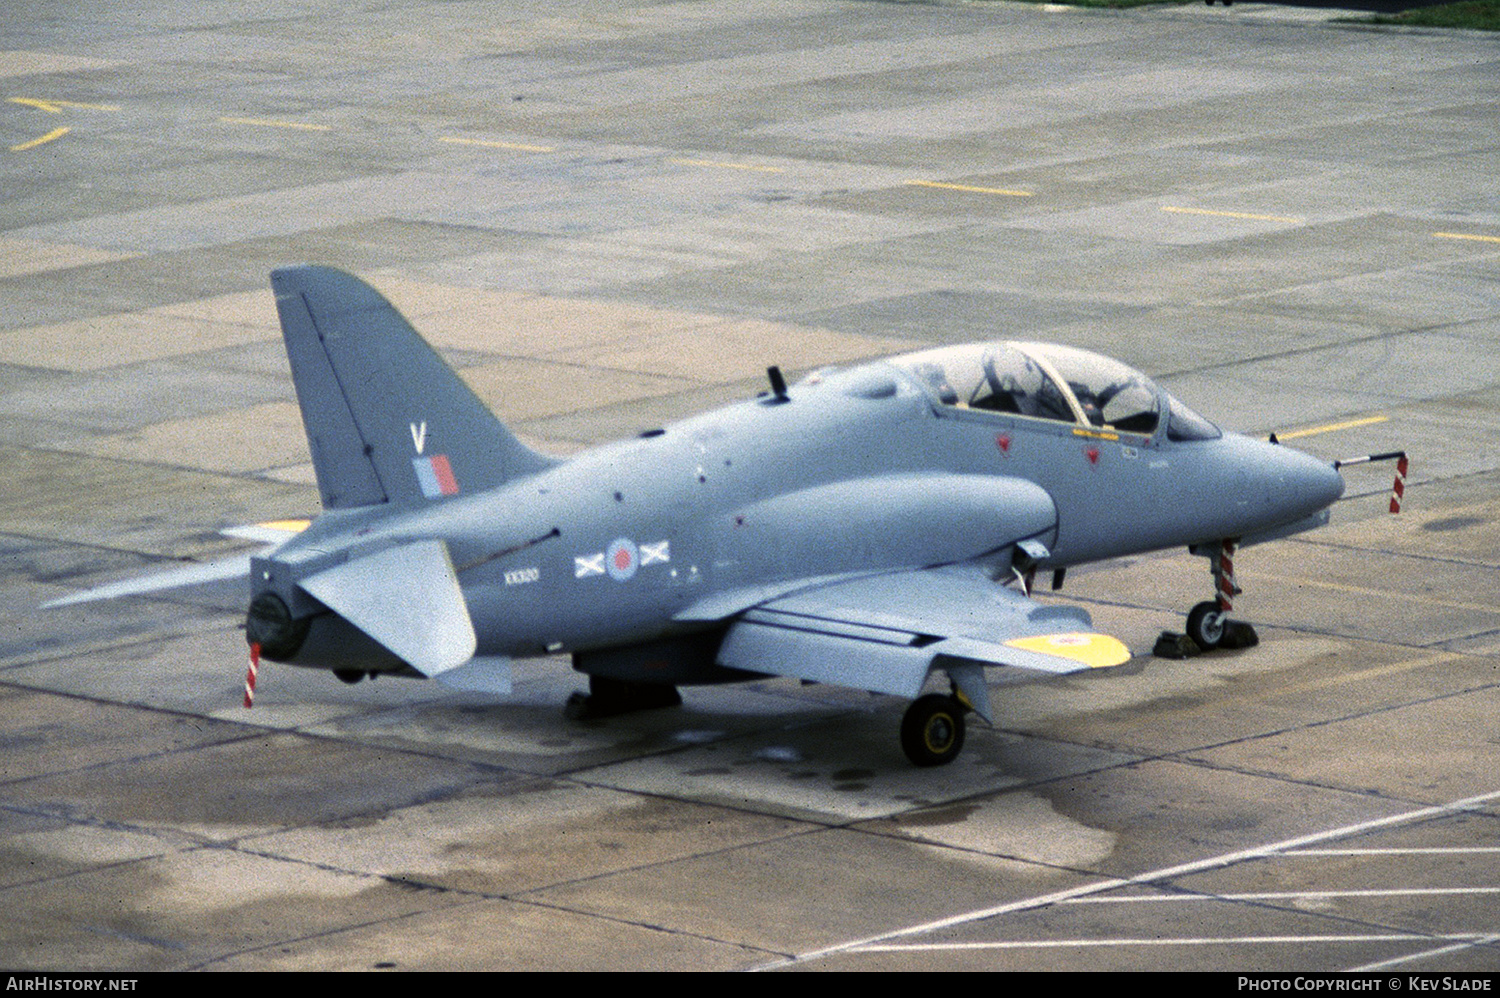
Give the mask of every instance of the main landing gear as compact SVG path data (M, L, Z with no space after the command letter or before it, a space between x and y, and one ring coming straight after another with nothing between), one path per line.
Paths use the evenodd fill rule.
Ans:
M571 695L565 707L565 715L572 720L589 720L607 718L638 711L680 705L683 699L674 685L634 682L595 675L589 675L589 694L577 692Z
M941 694L929 694L914 701L904 715L901 727L901 746L912 763L920 767L932 767L951 763L962 750L965 737L965 715L967 709L956 696Z

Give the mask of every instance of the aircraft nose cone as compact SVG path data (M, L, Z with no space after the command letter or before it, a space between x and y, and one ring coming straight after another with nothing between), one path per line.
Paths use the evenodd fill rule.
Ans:
M1289 460L1283 475L1284 487L1289 495L1304 504L1309 514L1328 507L1342 496L1345 486L1344 480L1338 470L1328 463L1297 451L1285 450L1284 454Z
M1340 472L1330 464L1323 466L1320 484L1323 490L1324 504L1329 506L1343 495L1345 488L1345 483Z

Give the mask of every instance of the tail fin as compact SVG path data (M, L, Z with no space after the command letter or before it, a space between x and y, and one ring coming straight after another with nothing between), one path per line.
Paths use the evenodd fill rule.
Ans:
M300 266L272 271L271 281L324 508L331 510L384 503L410 507L450 495L482 489L552 466L555 462L520 443L382 295L356 277L329 267Z

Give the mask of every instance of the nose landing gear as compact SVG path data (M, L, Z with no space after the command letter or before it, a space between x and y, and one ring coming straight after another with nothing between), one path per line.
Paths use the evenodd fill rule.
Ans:
M1228 614L1232 608L1231 599L1242 592L1234 577L1233 558L1236 540L1225 539L1206 552L1195 546L1192 553L1207 554L1215 582L1216 599L1196 604L1186 617L1186 636L1164 632L1158 640L1153 653L1159 657L1182 658L1220 648L1246 648L1258 644L1258 636L1251 624L1230 619Z

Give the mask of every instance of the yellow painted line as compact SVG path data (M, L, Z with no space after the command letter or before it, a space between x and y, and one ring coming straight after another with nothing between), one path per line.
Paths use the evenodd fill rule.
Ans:
M311 131L331 131L332 127L326 125L292 122L270 119L227 117L221 117L217 120L223 123L237 124Z
M1322 690L1425 668L1436 665L1460 660L1461 656L1455 653L1443 652L1415 659L1309 681L1298 684L1277 687L1269 693L1278 698ZM1185 717L1222 711L1223 703L1209 702L1170 711L1174 717Z
M1489 604L1431 598L1396 590L1385 590L1356 586L1316 579L1282 576L1258 572L1249 574L1251 578L1272 581L1299 587L1309 587L1340 592L1361 597L1385 599L1467 611L1478 611L1493 615L1497 613L1497 608L1493 603Z
M1460 660L1460 656L1455 653L1443 652L1415 659L1338 675L1291 686L1277 688L1276 693L1281 696L1324 689L1356 682L1375 679L1394 674L1413 671L1431 666Z
M97 110L116 111L120 110L120 106L67 101L50 101L49 103L62 107Z
M1388 421L1389 417L1382 415L1324 425L1301 430L1277 434L1277 438L1282 441L1375 424Z
M678 158L670 158L669 162L681 165L734 169L762 172L777 173L785 172L783 168L761 165L702 160Z
M1474 234L1439 232L1431 234L1438 238L1460 239L1467 240L1500 243L1500 237Z
M41 99L18 97L7 98L9 102L32 107L42 110L48 113L61 113L62 108L74 108L115 111L121 110L118 106L86 103L60 100Z
M448 143L542 153L555 152L555 147L518 143L474 139L459 137L440 137L439 141Z
M1295 223L1303 223L1305 219L1298 217L1293 217L1192 208L1173 206L1163 206L1160 211L1175 213L1225 217L1248 220L1256 220Z
M36 108L46 112L56 114L61 113L61 107L59 102L47 101L32 98L10 97L7 102Z
M925 180L905 180L905 185L978 193L1018 197L1028 197L1035 196L1034 192L1021 190L995 188Z
M68 133L71 129L67 127L60 127L40 137L20 144L11 146L10 151L15 152L24 151L52 141Z
M1297 684L1277 687L1267 694L1279 698L1366 681L1461 660L1463 656L1450 652L1439 652L1418 658L1312 680ZM1222 712L1222 702L1210 701L1167 710L1175 718L1184 718ZM1138 727L1151 718L1143 717L1124 725L1128 728ZM1154 715L1159 719L1163 711L1157 710Z
M66 107L99 110L117 111L121 109L117 106L86 103L61 100L41 99L18 97L9 97L8 102L36 108L49 113L61 113L61 109Z

